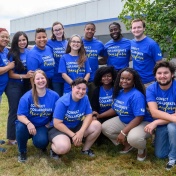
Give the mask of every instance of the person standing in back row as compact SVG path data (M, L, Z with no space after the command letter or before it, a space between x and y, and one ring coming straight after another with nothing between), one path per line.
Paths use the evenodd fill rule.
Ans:
M98 61L98 57L103 57L104 55L104 46L102 42L94 37L94 35L96 31L96 27L94 23L89 22L89 23L86 24L84 30L84 36L82 40L83 40L85 51L86 49L86 56L89 62L90 66L92 72L90 73L90 77L88 85L88 94L89 100L91 99L93 92L95 88L95 86L93 82L96 70L98 69L98 65L99 65Z
M110 35L112 39L105 44L105 57L107 61L106 61L108 66L114 66L115 70L118 71L121 69L128 67L129 67L130 55L130 51L131 45L130 40L123 37L121 33L121 27L119 23L115 22L114 22L109 25L109 29Z
M66 54L63 55L60 60L59 67L59 73L62 73L62 76L65 81L64 84L64 93L67 93L71 91L71 85L73 81L74 80L79 77L81 77L85 79L88 83L88 81L90 77L90 73L91 71L88 60L86 57L84 46L82 39L79 35L75 34L71 36L68 42L67 48L66 50Z
M27 72L26 59L26 57L29 51L28 46L28 39L27 35L23 32L22 31L18 31L13 37L11 45L11 47L8 54L8 58L10 62L14 61L15 63L15 68L11 70L9 70L9 79L5 92L7 96L9 108L7 124L7 133L8 145L14 145L18 142L16 142L16 137L15 122L17 119L17 112L19 101L23 94L28 91L31 87L30 82L30 78L32 78L34 72L30 70L30 71Z
M54 75L52 79L52 87L54 91L55 91L61 96L63 95L64 83L64 79L62 77L61 73L58 73L58 71L60 59L65 53L68 42L65 37L64 27L63 27L62 23L58 22L54 22L51 30L52 34L51 39L50 38L47 42L47 46L48 46L52 49L55 62L54 73Z
M53 53L50 47L46 46L47 40L47 34L45 29L43 28L37 28L35 32L35 41L36 45L31 49L27 55L27 60L26 58L28 72L30 70L35 71L36 69L40 69L44 71L45 72L48 79L48 84L49 88L52 88L52 79L54 75L55 61L53 57ZM31 78L30 77L31 85L33 85L32 81L34 80Z
M133 62L133 67L139 74L142 80L143 84L145 84L145 88L146 87L152 83L155 80L153 72L153 69L156 63L161 61L162 59L162 54L159 45L152 39L144 34L145 30L145 23L143 20L139 19L136 19L132 21L131 26L131 31L134 36L134 38L131 42L131 54Z
M0 105L1 103L2 95L5 89L8 82L8 71L14 68L15 64L14 61L10 62L8 61L7 56L8 52L9 52L7 48L5 47L8 45L9 41L9 35L8 31L4 28L0 28L0 81L1 79L0 84ZM0 146L0 152L5 152L6 150L5 148L1 148ZM4 144L5 142L4 140L0 140L0 144Z

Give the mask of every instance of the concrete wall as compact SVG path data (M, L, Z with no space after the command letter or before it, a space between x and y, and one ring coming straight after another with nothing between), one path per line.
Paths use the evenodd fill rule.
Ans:
M73 34L78 34L82 36L83 34L85 24L90 21L95 23L97 29L95 36L105 43L110 39L109 34L108 26L111 22L116 21L120 23L122 27L122 31L128 38L132 38L131 33L129 36L129 31L126 30L125 26L121 23L117 17L121 11L123 7L123 3L119 0L91 0L85 2L62 8L55 9L48 11L16 19L10 21L11 37L12 38L15 32L20 30L26 32L29 38L30 43L34 40L35 29L39 27L45 28L47 30L48 38L51 36L51 29L52 23L56 21L60 21L64 26L67 39Z

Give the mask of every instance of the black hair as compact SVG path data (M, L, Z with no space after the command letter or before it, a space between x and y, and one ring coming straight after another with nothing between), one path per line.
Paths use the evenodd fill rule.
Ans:
M13 59L14 62L15 60L15 70L17 70L18 72L22 72L26 69L25 68L22 62L21 63L20 54L20 49L18 45L19 39L19 37L23 35L26 38L27 42L26 46L24 47L27 48L28 46L28 39L27 35L23 32L22 31L18 31L18 33L17 31L13 37L10 50L9 51L7 58L8 57L9 60L11 56Z
M121 34L122 29L121 31L121 27L120 24L116 22L113 22L109 24L109 28L110 30L110 26L113 25L117 26L119 28L120 38L124 36Z
M76 78L72 83L71 86L75 86L79 84L84 83L87 87L87 82L84 78L80 77Z
M35 36L36 38L36 34L42 32L46 33L46 30L43 28L37 28L35 32Z
M109 29L111 25L113 25L118 26L118 27L121 33L121 28L120 24L116 22L113 22L109 24Z
M138 73L132 68L125 68L123 69L122 69L118 72L117 77L115 81L114 87L113 98L114 98L118 95L120 90L122 89L120 85L119 85L122 72L126 71L132 74L133 76L134 85L136 89L138 89L145 97L145 88L142 82Z
M165 67L169 69L172 75L173 74L174 75L172 79L176 78L175 77L176 65L172 62L164 61L163 61L156 63L156 64L153 71L154 75L156 75L157 70L161 67Z
M85 24L85 29L87 25L91 25L95 27L94 28L96 31L96 27L94 23L93 22L89 22Z
M111 73L112 77L112 87L113 85L117 75L117 73L113 66L106 66L108 67L105 66L103 67L101 67L96 71L94 79L94 84L98 87L100 87L102 84L101 80L102 80L103 75L108 74L106 73Z

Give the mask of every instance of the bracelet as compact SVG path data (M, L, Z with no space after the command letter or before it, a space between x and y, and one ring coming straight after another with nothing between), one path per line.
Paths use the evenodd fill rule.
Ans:
M127 137L127 133L126 135L121 129L121 134L125 136L126 137Z
M20 75L21 83L23 80L23 79L22 75Z
M29 123L32 123L29 121L26 125L27 127Z
M72 139L76 134L76 133L71 137Z

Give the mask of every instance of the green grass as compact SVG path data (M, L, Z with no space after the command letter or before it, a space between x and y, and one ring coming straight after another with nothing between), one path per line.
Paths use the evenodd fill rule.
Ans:
M80 152L81 148L72 147L71 151L67 154L62 157L61 161L55 161L49 157L49 153L46 155L41 154L32 144L31 140L29 140L28 145L28 159L26 163L17 163L17 146L9 146L5 144L2 146L8 149L6 153L0 153L0 176L64 176L87 176L91 175L96 176L171 176L176 175L176 167L169 171L165 171L165 165L167 162L167 160L160 160L155 158L154 154L154 150L151 145L151 141L149 140L147 145L148 153L146 161L142 162L137 161L136 158L137 151L133 151L128 154L124 155L120 155L119 152L121 146L114 146L109 140L104 144L100 146L95 145L92 147L96 155L96 158L90 158L87 156L81 155ZM7 100L4 94L0 108L0 139L6 139L6 126L8 110ZM48 148L49 151L49 145Z

